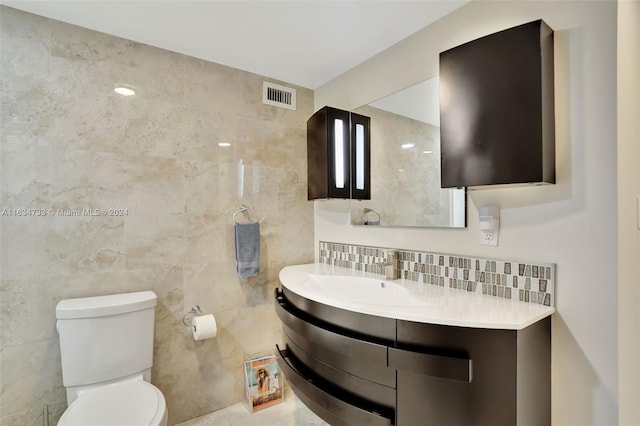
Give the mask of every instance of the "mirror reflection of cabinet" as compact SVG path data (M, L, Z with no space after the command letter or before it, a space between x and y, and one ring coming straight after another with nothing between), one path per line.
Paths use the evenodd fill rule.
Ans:
M370 124L369 117L326 106L314 113L307 123L308 188L308 200L333 198L354 199L368 199L370 195Z
M439 91L438 76L359 108L355 112L371 117L371 200L351 202L351 224L356 225L374 225L400 227L447 227L464 228L466 224L466 189L442 189L440 182L440 158Z

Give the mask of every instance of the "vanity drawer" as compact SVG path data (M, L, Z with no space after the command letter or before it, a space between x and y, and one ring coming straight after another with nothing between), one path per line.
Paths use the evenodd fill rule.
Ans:
M275 310L282 323L290 330L290 337L294 338L295 343L300 346L306 351L315 355L320 359L340 369L345 370L349 368L349 364L362 363L366 364L372 368L387 368L387 345L365 340L364 336L348 335L350 331L341 329L328 323L323 323L298 309L290 303L287 298L280 293L276 293ZM388 380L383 381L388 384Z
M354 312L319 303L301 296L285 288L280 292L290 305L321 322L347 331L352 334L365 336L370 340L378 341L389 346L393 346L396 336L396 328L395 319L382 317Z
M374 363L364 361L363 358L347 356L334 351L333 347L322 344L296 332L287 326L283 325L284 331L289 340L294 343L301 349L310 354L319 361L332 366L347 373L357 376L361 378L393 388L395 388L396 382L395 370L386 366L379 361Z
M381 426L389 426L394 424L395 414L394 410L366 400L356 395L339 388L305 367L288 348L283 350L276 345L278 362L291 387L296 395L303 403L320 417L333 426L358 426L362 425Z
M292 354L303 364L316 374L340 388L357 395L369 401L394 409L396 404L395 377L395 370L390 370L393 376L392 386L388 386L360 377L337 368L333 365L323 362L317 358L315 353L306 351L295 343L288 334L288 331L285 327L285 340L288 350Z

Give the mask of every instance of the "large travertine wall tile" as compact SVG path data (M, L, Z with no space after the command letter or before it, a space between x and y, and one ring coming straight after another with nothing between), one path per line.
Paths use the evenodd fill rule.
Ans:
M0 332L3 352L7 348L46 340L57 339L55 328L55 307L60 300L71 298L93 296L115 293L127 292L126 275L123 270L119 271L91 272L81 271L72 275L49 275L45 274L40 278L20 280L1 280L0 285L0 310L2 326Z
M128 291L127 278L127 270L102 271L91 273L80 272L75 274L58 277L54 277L49 285L52 287L55 303L65 299L104 295L116 293L123 293ZM51 318L51 322L55 324L55 314Z
M47 146L12 144L3 144L0 148L0 166L3 170L3 178L0 183L1 197L0 201L4 207L18 205L27 208L49 208L51 203L50 197L51 179L51 149Z
M2 280L22 280L56 274L55 266L49 262L48 248L41 242L46 236L53 218L49 217L32 218L9 216L0 217L1 231L0 248L2 252L0 263Z
M79 94L73 96L69 91L63 95L66 99L58 103L50 115L46 137L51 145L64 150L75 149L119 154L129 152L124 138L128 101L117 96L108 86L100 93L78 90Z
M192 114L185 106L172 103L169 99L162 101L144 98L132 100L131 106L124 137L126 141L126 150L130 155L176 158L182 151L191 139L193 130Z
M190 160L202 160L216 162L218 158L221 149L218 145L219 142L228 142L233 140L234 135L229 118L220 113L205 109L195 108L189 104L185 107L186 111L185 121L180 127L183 133L175 141L173 148L175 153L175 157Z
M51 47L51 55L62 57L78 61L100 61L104 62L111 61L123 54L131 46L136 44L134 42L65 23L51 20L49 23L51 30L50 39L52 40Z
M162 102L169 102L180 105L184 100L185 68L185 56L172 52L137 43L132 43L127 46L126 50L115 58L113 68L117 71L118 83L126 83L132 86L148 100Z
M10 8L3 8L0 14L0 25L2 29L3 40L7 37L34 39L47 45L48 47L51 33L51 25L55 22L47 18L36 15L26 13Z
M51 194L52 208L57 209L64 209L75 210L79 208L94 209L100 209L120 207L129 195L133 183L129 172L130 166L121 155L115 154L82 150L59 150L52 152L51 165L51 177L52 183Z
M44 244L48 247L49 263L57 265L56 269L66 275L74 275L78 273L85 273L116 270L121 270L125 268L124 217L75 217L53 217Z
M2 380L2 393L0 397L0 412L26 412L37 404L38 408L45 403L55 404L60 403L66 403L66 392L62 384L62 376L57 372L60 361L59 347L57 339L26 344L7 348L0 353L0 369ZM40 371L53 372L53 374L41 374Z
M8 51L15 52L13 55L0 58L0 64L3 73L10 73L26 80L17 85L25 88L27 84L39 81L46 77L49 71L50 63L49 49L43 41L36 38L25 38L18 36L9 36L2 41ZM2 89L9 89L8 85Z
M211 263L185 267L184 276L185 306L188 307L196 305L200 305L202 309L208 312L219 312L230 309L234 310L247 305L246 299L248 298L247 294L244 290L242 285L236 278L234 267L227 267L232 263L227 260L223 259L216 260L212 255Z
M32 280L1 280L0 285L0 311L2 326L0 331L3 353L6 348L55 338L55 300L50 280L46 279ZM16 366L12 368L20 368Z
M62 383L62 377L58 375L53 375L25 373L18 382L8 383L3 382L2 387L2 393L0 397L0 412L5 413L25 412L35 406L41 407L45 403L50 403L54 404L66 401L66 393Z
M9 214L0 217L1 276L0 285L0 369L0 424L18 425L42 424L42 404L48 404L51 423L55 423L66 407L55 324L55 306L62 299L149 290L157 294L152 382L166 395L170 425L231 405L244 398L242 362L245 354L271 350L283 337L271 302L282 266L313 261L313 204L306 200L306 121L313 111L313 91L297 88L297 111L261 104L264 77L54 21L0 6L0 83L2 91L0 117L0 200L2 209L41 208L45 215L20 217ZM258 276L239 280L235 268L235 246L232 214L245 203L252 219L266 218L261 224L261 270ZM196 343L181 319L196 304L217 317L217 338ZM119 83L135 87L137 95L125 99L112 90ZM248 215L240 214L238 221L248 221Z
M226 66L212 63L193 58L185 58L185 67L193 78L184 80L184 99L197 108L220 112L231 117L246 116L255 118L260 116L263 106L261 96L256 96L257 92L261 94L264 77L254 74L242 72Z
M235 323L234 326L239 345L244 353L258 353L271 346L271 342L277 342L281 340L281 327L277 323L277 319L272 302L272 298L264 303L258 304L244 308L239 311L238 319ZM269 293L273 296L273 289Z
M0 116L2 128L0 139L2 143L49 145L47 130L51 122L53 96L48 90L45 83L35 82L27 88L11 87L9 81L22 79L17 74L3 71L0 76L2 91ZM4 49L4 40L2 45Z

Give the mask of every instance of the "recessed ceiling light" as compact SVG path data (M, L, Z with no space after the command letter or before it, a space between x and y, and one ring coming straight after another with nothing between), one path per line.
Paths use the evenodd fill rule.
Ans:
M225 142L222 142L218 143L218 146L223 147L227 147L231 146L231 143Z
M406 170L402 169L398 169L399 172L403 172Z
M114 91L119 94L123 96L131 96L135 95L136 92L132 89L127 87L120 86L115 88L114 87Z
M414 147L415 145L412 143L404 143L406 144L402 144L401 147L403 149L409 149Z
M421 153L426 154L432 154L433 152L434 151L426 150Z

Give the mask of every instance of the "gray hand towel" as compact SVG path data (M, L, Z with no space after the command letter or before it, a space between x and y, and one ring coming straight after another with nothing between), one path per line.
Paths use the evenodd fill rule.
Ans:
M237 272L240 278L244 278L259 275L260 247L260 233L259 222L253 223L236 223L234 227L235 237Z

